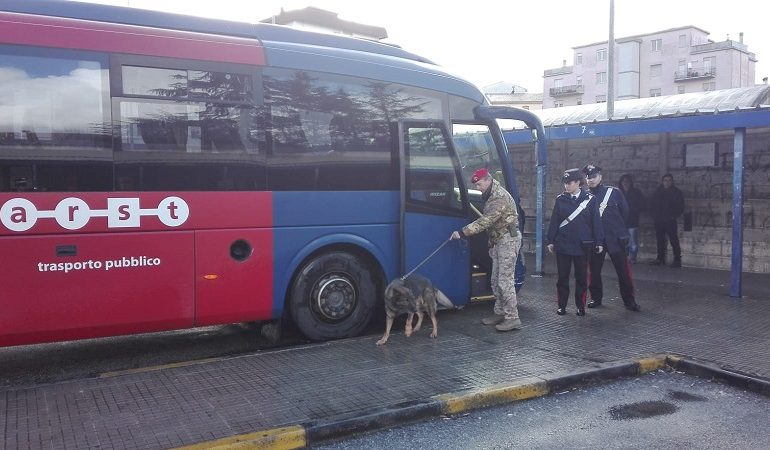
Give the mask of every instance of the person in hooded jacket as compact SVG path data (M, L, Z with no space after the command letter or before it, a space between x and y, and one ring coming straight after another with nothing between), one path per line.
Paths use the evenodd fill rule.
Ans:
M643 193L639 189L635 187L632 175L627 173L621 176L619 183L619 187L624 195L628 205L628 214L626 222L629 234L628 251L629 258L632 263L636 263L639 247L638 242L638 233L640 214L646 210L646 200Z
M626 255L629 236L626 220L628 216L628 205L622 192L617 187L607 186L602 183L602 177L601 168L593 164L589 164L583 167L582 171L586 178L587 186L599 203L599 212L604 233L603 251L590 254L589 260L589 289L591 296L591 301L586 305L590 308L595 308L601 306L603 301L603 285L601 272L605 260L605 256L608 252L618 278L620 294L626 309L637 312L641 309L636 302L630 264Z
M548 251L556 254L558 275L557 286L558 315L565 315L570 292L569 278L573 265L575 270L575 289L574 298L578 316L585 316L587 281L587 257L593 252L601 252L604 239L596 198L588 192L581 189L580 184L583 177L579 169L575 168L564 172L562 178L565 191L556 197L549 225L546 242Z

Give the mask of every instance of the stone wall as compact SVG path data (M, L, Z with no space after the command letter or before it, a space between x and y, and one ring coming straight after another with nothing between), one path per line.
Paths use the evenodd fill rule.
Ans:
M692 231L683 231L683 219L678 220L684 265L729 270L731 265L733 170L733 130L721 132L653 134L549 142L545 213L546 231L555 196L562 192L561 175L565 169L582 166L590 162L602 166L604 183L617 186L621 174L630 173L634 176L636 186L647 196L652 194L665 173L671 173L677 185L685 194L685 210L692 215ZM743 269L747 272L770 272L770 159L770 128L748 130L746 138L744 161L744 226ZM534 252L536 156L533 144L509 146L517 174L522 206L527 213L525 251ZM684 145L693 143L716 143L718 158L715 167L685 167ZM642 214L640 229L641 248L639 256L642 261L657 256L653 224L648 214Z

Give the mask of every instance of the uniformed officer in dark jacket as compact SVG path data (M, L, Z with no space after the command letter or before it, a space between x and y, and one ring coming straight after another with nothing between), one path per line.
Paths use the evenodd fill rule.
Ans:
M556 197L547 235L547 247L550 253L556 253L558 274L557 287L558 308L556 314L565 315L569 296L569 277L573 264L575 269L575 300L578 316L585 316L587 281L587 255L596 251L601 252L604 239L596 198L586 191L580 190L580 183L583 178L579 168L564 171L562 178L565 191Z
M616 187L607 186L602 183L601 168L591 163L582 168L590 192L596 199L604 233L604 251L597 253L592 253L589 259L589 290L592 298L587 307L594 308L602 305L603 297L602 269L605 259L605 254L608 252L618 277L620 294L626 308L632 311L641 311L635 300L634 289L631 273L631 267L626 254L629 237L628 228L626 222L629 211L628 205L622 191Z

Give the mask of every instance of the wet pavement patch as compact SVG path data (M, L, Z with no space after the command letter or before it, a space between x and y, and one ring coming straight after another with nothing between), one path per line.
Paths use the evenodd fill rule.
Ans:
M661 401L645 401L615 406L609 409L610 416L614 420L643 419L657 416L671 414L677 411L678 407L672 403Z
M693 394L687 392L670 390L669 393L669 397L673 400L677 400L687 402L701 402L708 401L708 398L699 395Z

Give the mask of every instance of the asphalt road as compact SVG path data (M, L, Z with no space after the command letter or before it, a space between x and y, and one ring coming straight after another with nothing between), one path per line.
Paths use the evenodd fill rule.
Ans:
M324 450L387 448L392 449L579 449L671 449L767 449L770 445L770 403L767 398L719 383L679 373L659 371L634 379L628 379L576 389L522 402L400 427L315 447Z

